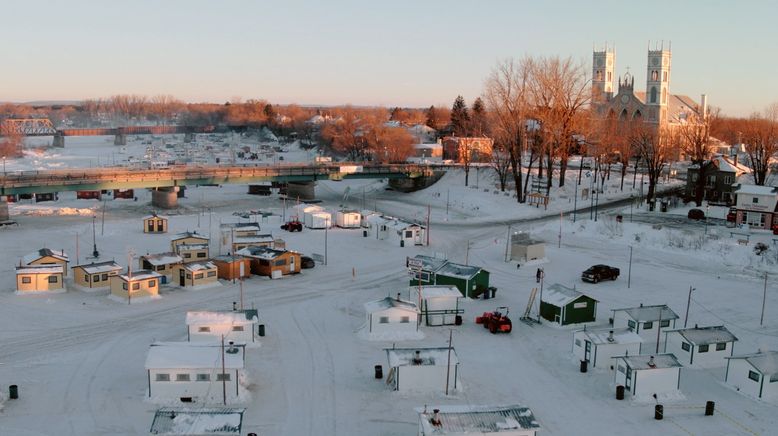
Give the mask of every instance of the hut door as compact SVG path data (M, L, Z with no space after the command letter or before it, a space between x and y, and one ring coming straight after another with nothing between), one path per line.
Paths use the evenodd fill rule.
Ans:
M179 272L179 283L181 287L185 286L185 273L184 269L180 269Z
M585 355L584 357L587 362L590 361L591 351L591 342L587 340L585 342Z
M153 220L149 220L148 223L148 232L154 232L154 222Z
M626 370L625 386L627 390L631 390L632 380L632 371L631 367L628 366Z
M294 273L296 271L295 260L295 256L290 256L290 270L289 268L290 273Z

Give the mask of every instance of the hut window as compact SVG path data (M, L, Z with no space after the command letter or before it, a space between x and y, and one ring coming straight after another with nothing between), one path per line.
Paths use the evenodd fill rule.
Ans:
M716 344L716 351L719 351L726 350L726 344L725 342L721 342Z
M643 326L644 331L645 330L649 330L653 328L653 322L645 322Z
M84 279L87 283L90 281L90 276L87 274L85 274ZM96 280L94 281L99 281L99 276L96 276Z
M204 258L206 257L206 253L204 252L198 252L197 255L198 258Z
M196 381L210 381L210 374L197 374L196 377Z
M687 351L687 353L690 349L690 344L686 342L682 342L681 346L682 350Z
M233 326L232 329L232 331L244 331L244 327L242 326Z
M574 303L573 307L576 309L586 308L587 306L587 302L583 301L584 302L580 302Z
M107 281L108 279L108 274L102 274L102 281Z
M210 327L206 326L202 326L198 328L198 332L211 332Z
M202 279L204 277L203 274L204 273L196 273L194 276L195 279Z
M187 273L186 275L186 279L191 279L192 277L190 273Z
M123 284L122 282L122 289L124 290L128 290L128 285L125 281Z
M660 323L660 328L670 327L670 320L662 320Z
M408 230L406 231L405 232L405 238L412 238L413 236L413 231L409 230Z
M703 345L700 345L699 348L699 352L701 353L705 353L709 351L709 345L707 344Z
M183 256L185 258L191 258L191 253L184 253Z
M760 378L759 372L751 371L749 369L748 378L754 381L759 382Z
M777 382L778 382L778 374L772 374L770 378L770 383Z
M216 276L217 272L215 271L208 271L207 273L207 277L212 277Z
M402 316L404 317L401 317L401 323L409 323L410 321L410 317L406 316Z
M618 371L622 373L625 373L625 367L621 365L618 365Z
M274 261L274 266L282 266L286 265L286 259L281 259Z
M389 318L387 317L380 317L379 322L379 323L383 324L385 323L389 323Z
M165 270L165 266L163 265L159 265L161 266L157 266L156 269L158 271L163 271Z
M176 381L190 381L190 375L188 374L176 374Z
M31 282L31 277L27 276L23 276L22 279L22 283L25 284L30 284Z
M133 283L132 286L132 290L139 290L140 288L140 283Z
M230 374L228 373L219 373L221 374L217 374L217 381L230 381Z
M577 347L581 347L581 340L579 339L575 339L575 344Z
M633 330L635 329L636 325L635 321L629 320L627 324L630 329Z
M151 288L152 288L156 286L156 282L155 280L152 280L148 281L148 287Z
M48 283L57 283L58 281L58 277L56 276L49 276L48 279Z
M155 377L155 381L170 381L170 375L165 373L157 373Z

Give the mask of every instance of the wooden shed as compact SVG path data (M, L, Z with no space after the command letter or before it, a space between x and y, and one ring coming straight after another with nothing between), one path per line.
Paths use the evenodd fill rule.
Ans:
M596 312L597 300L573 289L557 284L553 284L543 291L540 303L540 315L546 320L563 325L582 323L594 322L596 318Z
M31 266L22 266L16 267L16 289L18 294L22 294L36 292L49 292L56 291L65 292L63 267L60 265L33 265Z
M114 260L101 262L73 266L73 278L75 284L84 288L95 289L110 287L110 277L118 275L122 268Z
M168 217L162 216L155 214L143 217L143 229L144 233L166 233L168 230Z
M173 271L173 282L182 287L204 287L216 284L218 280L218 273L217 266L213 263L209 261L203 262L194 262L175 265Z
M125 274L117 275L110 278L111 284L111 295L116 298L121 300L136 299L143 300L159 296L159 288L161 275L153 271L144 270L140 270Z
M545 259L545 242L539 240L531 239L529 233L519 232L511 235L510 259L520 262L526 262L534 260Z
M25 255L22 260L22 266L51 265L60 265L63 269L63 274L67 277L67 272L69 259L67 254L62 250L58 251L47 248L42 248L34 252Z
M218 277L225 280L232 280L248 278L251 274L251 260L245 257L238 255L223 255L212 258L212 262L217 266L218 273Z
M171 251L177 252L177 246L183 244L190 244L188 245L197 244L209 244L209 236L200 234L195 231L187 231L173 236L171 239Z
M251 246L238 251L237 254L247 257L251 260L251 272L256 275L267 276L273 278L279 278L284 275L299 273L301 268L301 254L293 251L279 250L263 247L257 247Z
M182 257L175 253L171 252L164 252L166 253L149 254L143 255L139 257L139 265L140 269L154 271L161 275L162 284L166 284L173 275L173 267L183 262Z

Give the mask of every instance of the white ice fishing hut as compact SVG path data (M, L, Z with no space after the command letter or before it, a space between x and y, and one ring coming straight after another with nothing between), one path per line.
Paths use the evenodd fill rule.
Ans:
M658 340L660 343L660 350L664 339L664 331L675 328L676 321L679 317L675 312L666 305L659 305L645 306L641 303L639 307L626 308L613 310L613 328L619 328L628 327L644 339L644 344L650 349L654 351Z
M361 225L361 215L358 211L354 210L341 210L336 213L336 218L335 220L336 226L343 228L359 228Z
M215 343L221 341L222 336L228 341L248 343L256 342L256 332L255 326L258 322L258 311L254 309L248 309L241 311L191 311L186 313L186 323L189 342L210 342Z
M380 300L365 303L366 318L368 333L375 335L386 334L411 333L418 331L418 325L419 311L415 303L400 300L398 294L398 298L387 297Z
M653 394L665 394L678 392L680 388L680 374L682 366L673 354L658 354L654 355L639 355L614 357L616 369L615 374L615 384L622 385L634 396L649 397Z
M725 358L733 356L734 348L734 343L737 339L725 326L696 327L666 331L665 352L674 354L684 366L689 366L705 368L723 367L726 363Z
M438 435L461 436L486 435L509 436L535 436L540 429L540 425L529 408L517 405L501 406L459 405L447 405L415 409L419 416L419 436L433 436Z
M412 301L421 301L420 312L422 322L429 326L455 325L457 322L461 323L461 314L465 312L460 307L460 299L464 297L457 287L453 285L430 285L418 287L410 287Z
M612 357L619 356L640 354L640 346L643 341L641 337L627 328L608 328L604 329L587 329L575 331L573 335L573 353L577 359L588 361L592 368L603 368L611 371L615 369Z
M761 351L752 354L728 357L725 381L741 392L755 398L764 399L773 399L778 398L778 351Z
M398 391L405 392L409 391L442 394L446 391L447 385L450 392L457 388L459 362L455 350L444 347L438 348L399 348L385 349L387 354L389 370L386 382Z

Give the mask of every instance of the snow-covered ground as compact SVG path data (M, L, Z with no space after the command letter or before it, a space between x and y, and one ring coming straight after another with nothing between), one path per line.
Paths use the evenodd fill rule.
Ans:
M416 435L418 406L441 404L522 404L531 408L547 435L653 434L674 435L702 434L769 435L778 424L777 405L747 397L724 385L724 367L711 370L681 370L681 397L665 404L665 421L653 420L653 404L615 399L615 387L606 372L581 373L571 351L572 329L518 322L535 282L535 268L504 261L508 225L547 241L544 284L574 285L600 301L596 326L606 326L613 307L666 303L684 319L689 286L694 287L688 325L725 325L740 339L735 346L735 354L778 348L778 302L774 275L769 275L764 326L759 326L765 272L778 272L772 234L753 234L749 246L740 245L725 226L677 223L688 207L662 214L638 207L620 206L604 206L608 202L630 197L613 178L601 197L598 221L590 220L588 211L560 219L559 212L573 209L575 170L568 173L568 187L554 190L548 210L517 204L513 198L497 192L489 169L469 175L474 188L464 187L464 173L452 170L431 188L407 195L387 190L385 180L320 182L315 189L324 206L336 210L348 190L347 204L424 222L430 209L430 247L406 247L364 236L360 230L330 229L289 233L278 230L283 217L291 214L276 197L248 196L245 186L202 187L189 189L178 210L169 212L169 235L142 234L141 217L152 210L148 193L136 189L137 200L75 200L75 193L61 193L58 202L10 204L10 212L20 226L0 229L0 377L2 381L0 435L147 435L157 405L144 401L147 385L144 363L148 346L155 341L186 340L185 312L189 310L229 309L239 298L239 285L223 281L221 286L195 291L163 286L160 299L131 305L106 298L107 291L15 296L14 266L24 254L44 246L67 251L73 261L83 261L92 251L93 214L100 259L113 259L126 266L128 250L138 255L168 250L170 233L193 229L218 236L219 222L238 221L233 212L260 209L275 214L259 221L262 228L285 240L288 248L311 254L327 254L328 263L276 281L255 276L244 283L245 304L255 306L268 330L261 347L247 350L246 368L252 379L251 401L245 404L243 431L269 435ZM365 320L363 303L407 290L406 255L444 253L450 260L485 266L497 291L496 299L463 301L465 323L454 328L453 344L459 357L461 388L452 395L398 394L373 377L373 365L387 365L384 349L394 342L363 340L357 335ZM7 163L15 169L54 168L116 150L110 142L88 145L67 137L68 147ZM491 335L472 319L498 306L510 306L515 329L508 335ZM592 285L580 282L580 272L598 262L622 268L619 280ZM450 332L448 327L422 327L424 340L396 342L398 347L446 346ZM765 241L771 248L760 257L752 252L755 240ZM309 153L291 148L284 160L306 160ZM5 400L9 384L19 384L20 400ZM702 407L709 400L716 401L716 415L704 417ZM630 283L627 289L630 246L633 254ZM711 209L711 215L723 217L727 210ZM212 239L212 254L219 254L218 242ZM654 228L664 219L677 224ZM621 224L614 220L616 213L625 216ZM579 208L591 204L578 198Z

